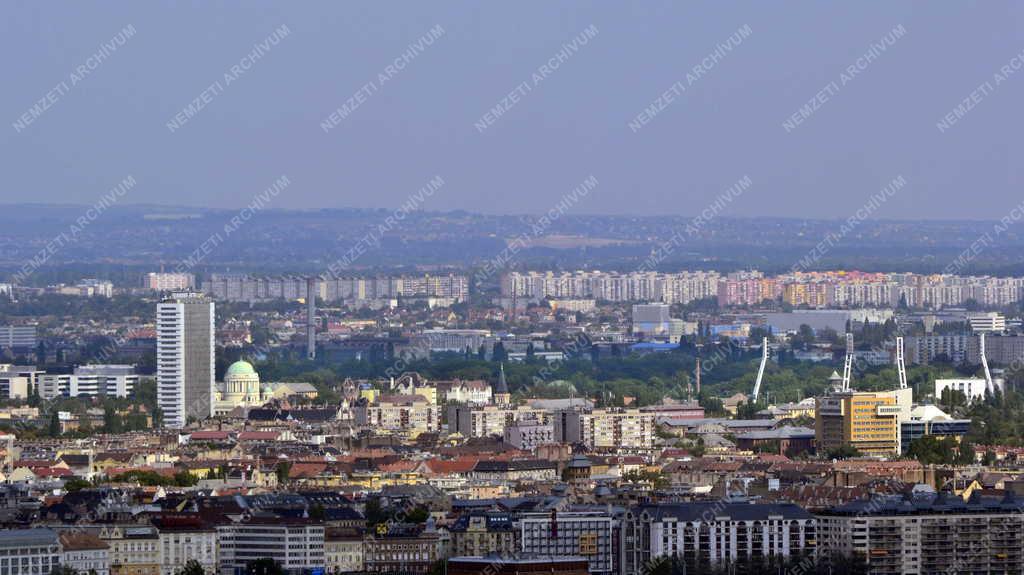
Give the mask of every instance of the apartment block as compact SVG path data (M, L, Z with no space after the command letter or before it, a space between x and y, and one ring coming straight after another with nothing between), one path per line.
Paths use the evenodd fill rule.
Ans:
M1024 500L1018 500L1011 491L1003 498L983 497L976 493L968 500L946 493L916 498L900 496L882 496L841 505L817 514L820 554L837 553L861 556L866 560L871 573L916 575L930 573L1021 573L1024 569Z
M702 572L710 566L721 566L731 561L758 560L772 555L795 558L813 556L817 545L816 520L811 514L795 504L758 504L717 501L679 504L642 505L630 510L624 518L623 574L642 575L652 558L677 555L689 573Z
M576 410L562 411L554 415L554 433L557 441L567 443L581 443L591 449L611 448L618 449L651 449L654 444L656 423L654 414L636 409L607 408L590 411Z

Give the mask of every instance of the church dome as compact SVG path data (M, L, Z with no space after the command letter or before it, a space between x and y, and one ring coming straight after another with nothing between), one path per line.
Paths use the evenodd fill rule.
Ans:
M250 363L243 360L235 362L229 366L226 372L226 376L256 375L256 372L254 368Z

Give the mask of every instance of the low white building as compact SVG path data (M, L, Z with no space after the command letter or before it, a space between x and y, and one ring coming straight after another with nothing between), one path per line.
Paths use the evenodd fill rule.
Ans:
M327 574L355 573L362 572L364 564L363 557L363 536L345 536L328 533L325 538L324 551L325 549L326 570Z
M83 574L110 575L110 546L94 534L87 533L82 531L68 531L60 534L59 538L62 549L61 566L73 569L77 572Z
M936 400L941 400L944 392L948 389L963 393L969 401L976 401L984 398L987 386L985 378L952 378L950 379L935 379L935 396ZM1002 392L1003 384L1003 379L994 379L993 382L994 387Z
M207 573L215 573L218 568L218 551L217 531L197 517L188 515L165 515L153 521L158 530L160 553L160 575L173 575L184 565L191 561L195 561L201 565Z

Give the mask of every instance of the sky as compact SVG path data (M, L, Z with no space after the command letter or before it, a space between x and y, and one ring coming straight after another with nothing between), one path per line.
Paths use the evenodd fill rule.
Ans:
M568 208L578 214L693 215L703 212L744 177L753 184L725 206L721 215L845 219L855 214L892 219L999 219L1022 202L1020 102L1024 101L1024 4L1013 2L742 3L450 2L105 2L23 2L6 4L0 34L4 55L0 134L1 203L94 203L129 175L137 182L120 202L231 208L246 206L283 175L291 185L270 199L271 207L292 209L353 207L398 208L438 176L445 182L435 193L417 196L416 208L510 214L546 212L589 178L599 185ZM906 183L896 193L878 193L899 177Z

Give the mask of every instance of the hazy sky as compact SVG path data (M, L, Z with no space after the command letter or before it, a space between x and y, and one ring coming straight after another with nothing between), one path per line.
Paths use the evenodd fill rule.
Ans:
M882 218L999 218L1021 202L1021 104L1024 100L1024 5L1016 2L724 3L380 2L270 3L30 2L7 3L0 33L4 56L0 111L1 202L93 202L128 174L138 181L123 202L241 207L283 174L292 184L272 200L274 207L396 207L437 175L445 185L422 202L423 209L515 213L544 211L591 175L599 186L571 208L577 213L696 214L743 176L754 184L723 213L740 216L848 217L893 179L903 175L907 185L870 214ZM399 69L389 67L431 30L442 32ZM591 37L554 68L541 68L589 28ZM483 131L477 125L512 92L519 98ZM288 33L252 62L245 57L284 25ZM351 98L357 106L326 133L321 125ZM742 28L750 32L715 61L704 60ZM173 131L167 126L199 97L203 108ZM128 26L130 36L98 62L93 56ZM653 105L660 110L637 130L637 116ZM785 123L805 105L811 113L798 125ZM686 75L703 62L709 63L695 82ZM937 127L959 105L962 117ZM1006 65L1011 74L994 77Z

